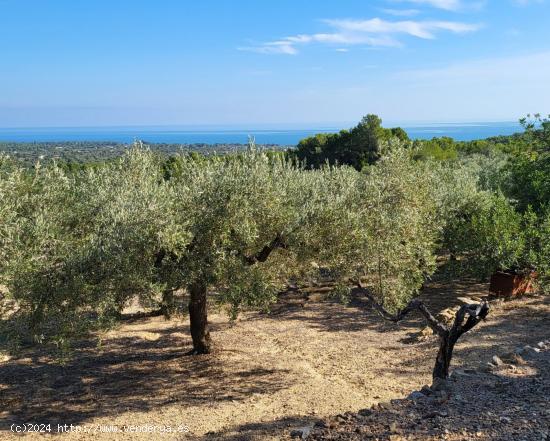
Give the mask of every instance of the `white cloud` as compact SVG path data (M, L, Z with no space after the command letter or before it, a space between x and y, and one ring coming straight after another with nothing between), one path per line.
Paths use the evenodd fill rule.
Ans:
M426 6L454 12L469 10L478 10L484 7L488 0L386 0L393 3L408 3L420 6ZM545 1L543 0L511 0L514 1Z
M326 20L327 23L343 32L373 33L380 34L391 34L400 33L405 34L419 38L428 39L435 38L435 32L439 30L445 30L457 33L471 32L479 29L479 25L445 21L399 21L393 22L384 20L377 18L367 20Z
M419 14L421 10L415 9L400 9L386 8L382 8L381 11L389 15L391 15L401 17L411 17Z
M422 5L428 5L437 8L452 11L460 10L463 6L461 0L402 0L411 3Z
M298 51L297 47L314 43L343 46L360 45L366 45L376 47L394 47L401 46L400 41L396 39L395 35L405 35L423 39L434 39L437 32L446 31L458 34L479 30L480 25L449 21L415 21L411 20L389 21L378 18L364 20L342 19L323 20L332 28L333 32L310 34L300 34L253 46L241 47L237 49L267 54L277 54L296 55Z

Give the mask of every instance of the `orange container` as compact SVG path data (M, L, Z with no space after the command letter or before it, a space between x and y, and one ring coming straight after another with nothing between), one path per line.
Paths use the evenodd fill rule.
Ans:
M491 275L489 291L499 297L508 297L519 296L524 294L533 292L533 285L532 281L535 276L534 272L526 275L499 271Z

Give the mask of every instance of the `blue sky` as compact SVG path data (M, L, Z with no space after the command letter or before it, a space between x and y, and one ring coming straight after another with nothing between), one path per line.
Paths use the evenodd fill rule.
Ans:
M0 0L0 127L136 125L261 125L304 126L357 121L365 113L377 113L387 122L429 121L433 122L514 120L528 112L550 113L550 0L347 0L331 1L279 0L275 1L97 0Z

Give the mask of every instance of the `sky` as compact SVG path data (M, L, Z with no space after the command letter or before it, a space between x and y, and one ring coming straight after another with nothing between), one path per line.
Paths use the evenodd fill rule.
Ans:
M357 121L367 113L377 113L386 122L514 121L528 112L550 113L550 0L275 0L155 0L0 0L0 127L45 127L154 125L299 127Z

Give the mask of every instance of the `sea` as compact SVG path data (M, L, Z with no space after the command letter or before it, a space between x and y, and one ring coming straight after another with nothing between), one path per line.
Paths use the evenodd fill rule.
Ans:
M354 125L336 124L305 127L286 128L282 126L277 128L247 127L231 127L149 126L103 127L2 128L0 128L0 141L25 142L99 141L129 143L138 140L148 143L193 144L197 143L212 144L234 144L247 143L252 136L257 144L295 145L302 139L318 133L333 133ZM387 127L401 126L412 139L427 139L446 136L462 141L478 139L501 135L509 135L523 130L518 122L474 122L470 123L448 123L388 124Z

